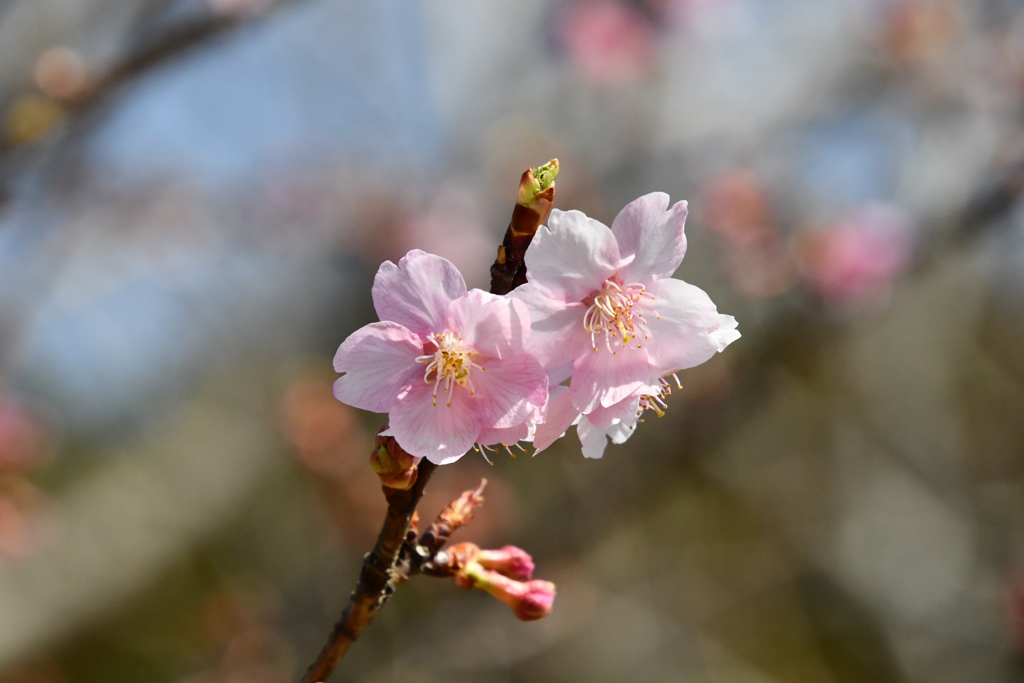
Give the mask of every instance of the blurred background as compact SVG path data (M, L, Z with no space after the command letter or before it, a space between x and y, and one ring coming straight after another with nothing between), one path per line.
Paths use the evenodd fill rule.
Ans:
M338 680L385 683L665 680L706 683L1024 682L1024 210L1024 3L1013 0L524 0L512 3L417 0L0 0L0 682L274 683L298 680L347 600L385 509L367 454L382 417L351 410L331 398L333 350L352 330L375 319L368 289L378 264L416 247L445 256L481 287L511 212L520 172L556 156L562 163L555 206L580 209L607 223L631 199L656 189L690 201L689 253L677 275L706 289L722 311L736 315L744 337L719 356L684 375L667 413L599 461L584 461L573 433L537 458L470 455L436 473L420 510L428 518L483 475L490 479L486 506L456 539L526 548L560 591L551 617L521 624L497 600L422 576L403 587L343 663Z

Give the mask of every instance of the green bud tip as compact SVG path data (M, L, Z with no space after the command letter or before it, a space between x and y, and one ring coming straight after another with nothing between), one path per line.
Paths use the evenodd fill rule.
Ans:
M559 160L556 158L541 166L531 169L532 174L540 186L538 191L545 190L553 184L559 172Z
M528 206L538 194L553 186L559 171L559 163L557 159L553 159L545 164L531 169L524 175L520 185L519 200L520 205Z

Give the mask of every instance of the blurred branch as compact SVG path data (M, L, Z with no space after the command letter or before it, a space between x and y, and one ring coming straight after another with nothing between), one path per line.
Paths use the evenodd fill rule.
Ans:
M73 103L71 111L81 111L92 107L126 83L176 58L181 57L198 48L207 45L239 28L265 19L274 11L294 3L298 0L276 0L263 12L249 16L237 14L221 13L210 11L199 16L190 18L155 32L154 36L140 44L96 81L83 98Z
M140 35L128 38L132 45L124 56L91 83L80 95L62 103L67 114L78 118L94 110L124 86L163 65L223 38L242 28L262 22L281 9L297 4L301 0L272 0L269 6L259 12L217 12L212 9L162 27L141 30ZM58 133L60 140L45 139L33 144L37 147L44 143L64 142L74 137L73 133L82 129L71 124ZM3 156L28 145L5 145L0 150Z

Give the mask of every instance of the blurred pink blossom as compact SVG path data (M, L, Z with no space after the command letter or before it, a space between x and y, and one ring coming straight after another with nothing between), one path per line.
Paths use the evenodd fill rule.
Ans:
M556 26L557 36L572 61L586 80L601 85L619 86L641 79L653 68L655 62L654 31L648 18L642 12L614 0L597 0L575 3L560 16Z
M469 273L470 285L484 285L486 272L480 265L494 258L493 236L483 228L487 223L476 193L464 185L448 184L438 189L426 206L413 205L403 209L403 215L397 226L396 245L404 253L415 246L449 260L463 273Z
M21 404L10 398L0 395L0 472L24 472L34 467L45 454L49 447L49 439L42 427Z
M521 581L531 580L535 567L532 557L522 549L515 546L508 545L498 550L481 550L477 557L478 563L486 569L498 572L510 578Z
M896 207L885 205L872 205L859 210L827 229L804 238L800 251L800 266L802 274L827 302L834 303L887 296L895 278L904 271L908 264L912 247L912 227L906 212Z
M724 273L736 291L748 296L760 298L773 297L791 289L798 281L792 257L785 242L777 229L769 191L757 176L747 171L735 170L716 176L704 188L702 194L702 217L705 227L724 242L722 256Z

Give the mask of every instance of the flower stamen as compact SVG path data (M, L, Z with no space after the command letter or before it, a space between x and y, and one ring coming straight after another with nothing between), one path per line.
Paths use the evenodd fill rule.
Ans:
M436 347L435 353L418 356L415 361L425 364L424 379L425 383L434 385L433 406L437 406L437 390L440 385L443 392L449 392L449 399L446 403L447 407L451 407L450 396L454 386L460 386L469 390L471 396L476 394L471 378L471 370L475 368L484 371L483 367L473 361L474 351L467 347L462 339L449 330L445 330L442 334L431 334L426 340Z
M590 332L593 350L598 351L597 336L604 334L605 348L614 354L612 346L614 337L617 344L627 349L627 343L643 334L645 340L650 338L646 331L637 329L637 320L642 325L646 325L638 304L646 293L645 286L641 284L621 285L610 279L605 281L602 289L585 298L584 303L590 303L583 322L585 331Z
M660 390L653 394L641 396L639 400L639 406L637 414L638 418L647 410L653 410L659 418L664 416L668 406L664 399L672 393L672 388L666 378L660 378ZM677 377L674 373L672 376L675 380L678 388L683 389ZM637 422L644 422L641 418Z

